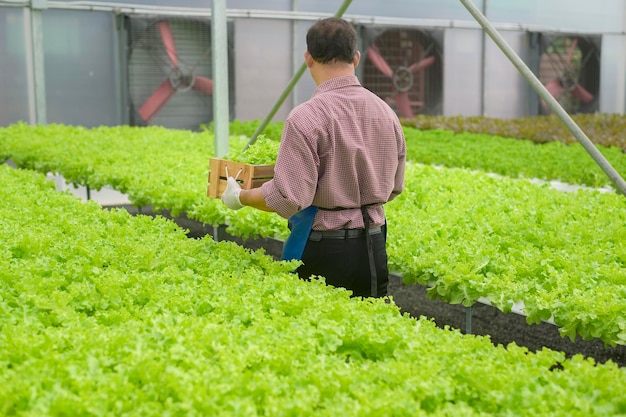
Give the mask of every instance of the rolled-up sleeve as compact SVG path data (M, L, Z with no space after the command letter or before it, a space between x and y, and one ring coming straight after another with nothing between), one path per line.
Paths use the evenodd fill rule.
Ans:
M275 211L280 217L288 218L300 210L300 207L295 203L288 200L277 187L273 179L261 185L263 197L267 206Z
M267 206L277 212L281 217L288 218L300 210L311 205L317 188L319 159L305 132L296 126L307 125L301 120L306 118L301 111L303 107L294 109L285 122L279 151L274 172L274 178L262 185L262 193Z

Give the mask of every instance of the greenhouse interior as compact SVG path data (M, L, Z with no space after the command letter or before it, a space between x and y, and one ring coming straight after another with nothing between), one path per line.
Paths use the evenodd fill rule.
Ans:
M626 416L626 83L626 2L622 0L262 0L0 0L0 416ZM342 259L346 265L369 261L372 296L360 296L319 273L301 280L302 256L285 257L298 235L298 221L311 199L290 218L266 199L270 189L285 194L285 172L304 177L308 166L292 172L288 158L310 152L311 136L348 122L327 109L331 126L322 126L312 114L297 127L298 116L323 94L318 62L306 48L310 28L330 16L347 21L356 38L357 65L349 64L361 92L384 108L404 146L397 148L374 143L379 160L394 160L399 189L385 195L383 225L369 229L367 203L359 199L361 227L317 230L322 237L355 231L368 249L382 230L389 276L386 294L377 297L375 260L367 255ZM320 198L325 172L320 168L318 179L293 178L294 184L312 184L311 198ZM314 214L317 223L354 208L339 205ZM315 227L308 225L304 253L315 245L340 239L314 239ZM355 161L359 175L390 185ZM248 203L261 188L266 210ZM317 164L326 157L317 142ZM236 205L226 199L235 186Z

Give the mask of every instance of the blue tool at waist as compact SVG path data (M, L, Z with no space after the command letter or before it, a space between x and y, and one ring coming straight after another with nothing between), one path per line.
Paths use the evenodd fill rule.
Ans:
M309 207L299 211L288 219L288 226L291 232L284 244L281 260L300 260L304 251L318 208L317 206L309 206Z

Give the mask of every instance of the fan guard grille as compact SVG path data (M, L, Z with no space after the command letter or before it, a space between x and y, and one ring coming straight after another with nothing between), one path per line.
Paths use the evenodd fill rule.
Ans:
M190 18L130 17L128 60L128 85L131 104L131 125L158 125L170 128L197 130L202 123L209 123L212 119L212 97L191 88L192 74L211 79L211 56L210 25L208 21ZM162 107L147 121L139 113L139 109L167 79L175 91ZM162 22L166 22L171 31L171 35L175 43L175 53L178 69L174 68L159 27Z
M372 91L382 98L402 117L411 117L417 113L438 114L441 110L441 86L442 70L441 53L434 40L427 34L420 30L399 28L385 29L380 35L373 37L373 41L365 47L362 76L364 86ZM385 63L389 66L388 70L383 69Z

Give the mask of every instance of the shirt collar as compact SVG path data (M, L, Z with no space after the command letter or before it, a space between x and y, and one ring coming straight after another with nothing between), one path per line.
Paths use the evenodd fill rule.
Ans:
M318 86L314 92L313 96L325 92L345 87L352 86L361 86L361 83L356 75L348 75L336 77L326 81Z

